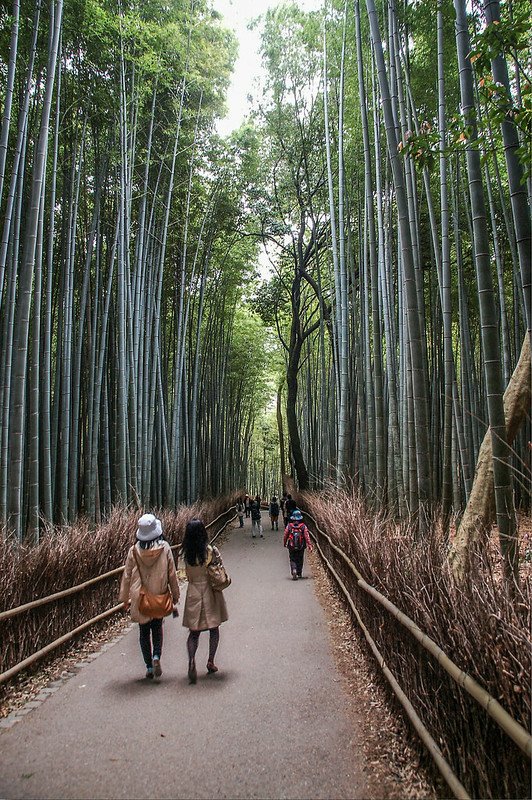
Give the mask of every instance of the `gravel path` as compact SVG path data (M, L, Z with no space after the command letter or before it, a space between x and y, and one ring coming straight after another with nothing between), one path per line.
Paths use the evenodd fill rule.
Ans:
M161 681L146 682L137 639L137 626L49 694L45 702L35 704L18 724L0 733L0 798L25 798L367 798L368 791L356 722L348 711L348 697L330 652L326 620L314 593L312 576L294 583L289 576L287 551L282 548L282 534L265 529L265 539L251 539L248 519L244 530L235 529L221 550L233 583L225 593L231 619L221 627L221 642L217 657L220 673L206 675L208 633L201 636L197 659L199 676L197 686L187 684L186 632L180 620L166 619Z

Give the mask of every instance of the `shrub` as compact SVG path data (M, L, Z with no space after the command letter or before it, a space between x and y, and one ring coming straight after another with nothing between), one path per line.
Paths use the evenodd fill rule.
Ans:
M370 513L357 495L333 491L319 495L304 493L299 496L300 505L314 517L318 524L349 557L365 579L410 617L459 666L495 697L515 720L529 731L531 706L530 641L530 577L524 578L517 602L508 596L493 559L477 552L474 557L475 569L468 583L457 585L446 562L446 541L438 520L433 523L427 536L417 541L413 539L407 525L397 525L383 513ZM342 578L389 667L467 790L473 797L530 797L530 773L528 759L476 702L450 678L431 655L381 606L357 585L356 577L321 536L324 552Z

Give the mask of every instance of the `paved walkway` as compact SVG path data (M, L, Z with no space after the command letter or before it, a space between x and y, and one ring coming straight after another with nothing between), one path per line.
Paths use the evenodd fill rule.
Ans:
M221 627L221 642L217 657L220 673L206 675L208 633L201 636L197 658L198 684L190 686L187 679L186 632L179 620L166 619L161 681L146 682L138 641L137 625L116 643L77 672L15 726L0 733L0 799L17 798L295 798L367 798L353 718L348 716L346 693L330 653L327 626L314 592L312 576L294 583L289 576L287 551L282 548L282 532L271 532L264 512L265 539L251 539L248 519L244 530L235 529L221 550L233 583L225 593L231 619Z

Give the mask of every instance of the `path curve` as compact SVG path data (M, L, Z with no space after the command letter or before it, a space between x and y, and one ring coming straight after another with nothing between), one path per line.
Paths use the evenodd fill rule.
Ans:
M235 529L220 549L233 582L225 594L231 619L221 627L221 642L217 657L220 673L206 675L208 634L202 634L197 658L198 684L190 687L187 680L186 631L179 620L167 619L164 627L163 675L160 681L146 682L137 639L138 625L60 686L58 690L14 726L0 733L0 798L24 798L254 798L368 798L361 753L345 689L330 652L327 625L315 595L308 560L305 571L309 577L295 583L289 576L287 551L282 548L282 532L271 532L264 513L265 539L252 539L248 519L244 530Z

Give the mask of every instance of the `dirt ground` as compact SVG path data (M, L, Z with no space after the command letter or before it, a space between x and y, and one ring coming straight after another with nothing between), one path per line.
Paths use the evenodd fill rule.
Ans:
M315 589L328 621L331 646L338 669L346 683L358 721L364 728L364 748L366 767L366 776L372 790L371 800L432 800L438 796L429 776L419 762L419 755L408 743L409 733L403 720L394 716L389 710L383 688L376 682L374 662L370 653L355 631L351 617L318 555L314 553L310 557L315 578Z

